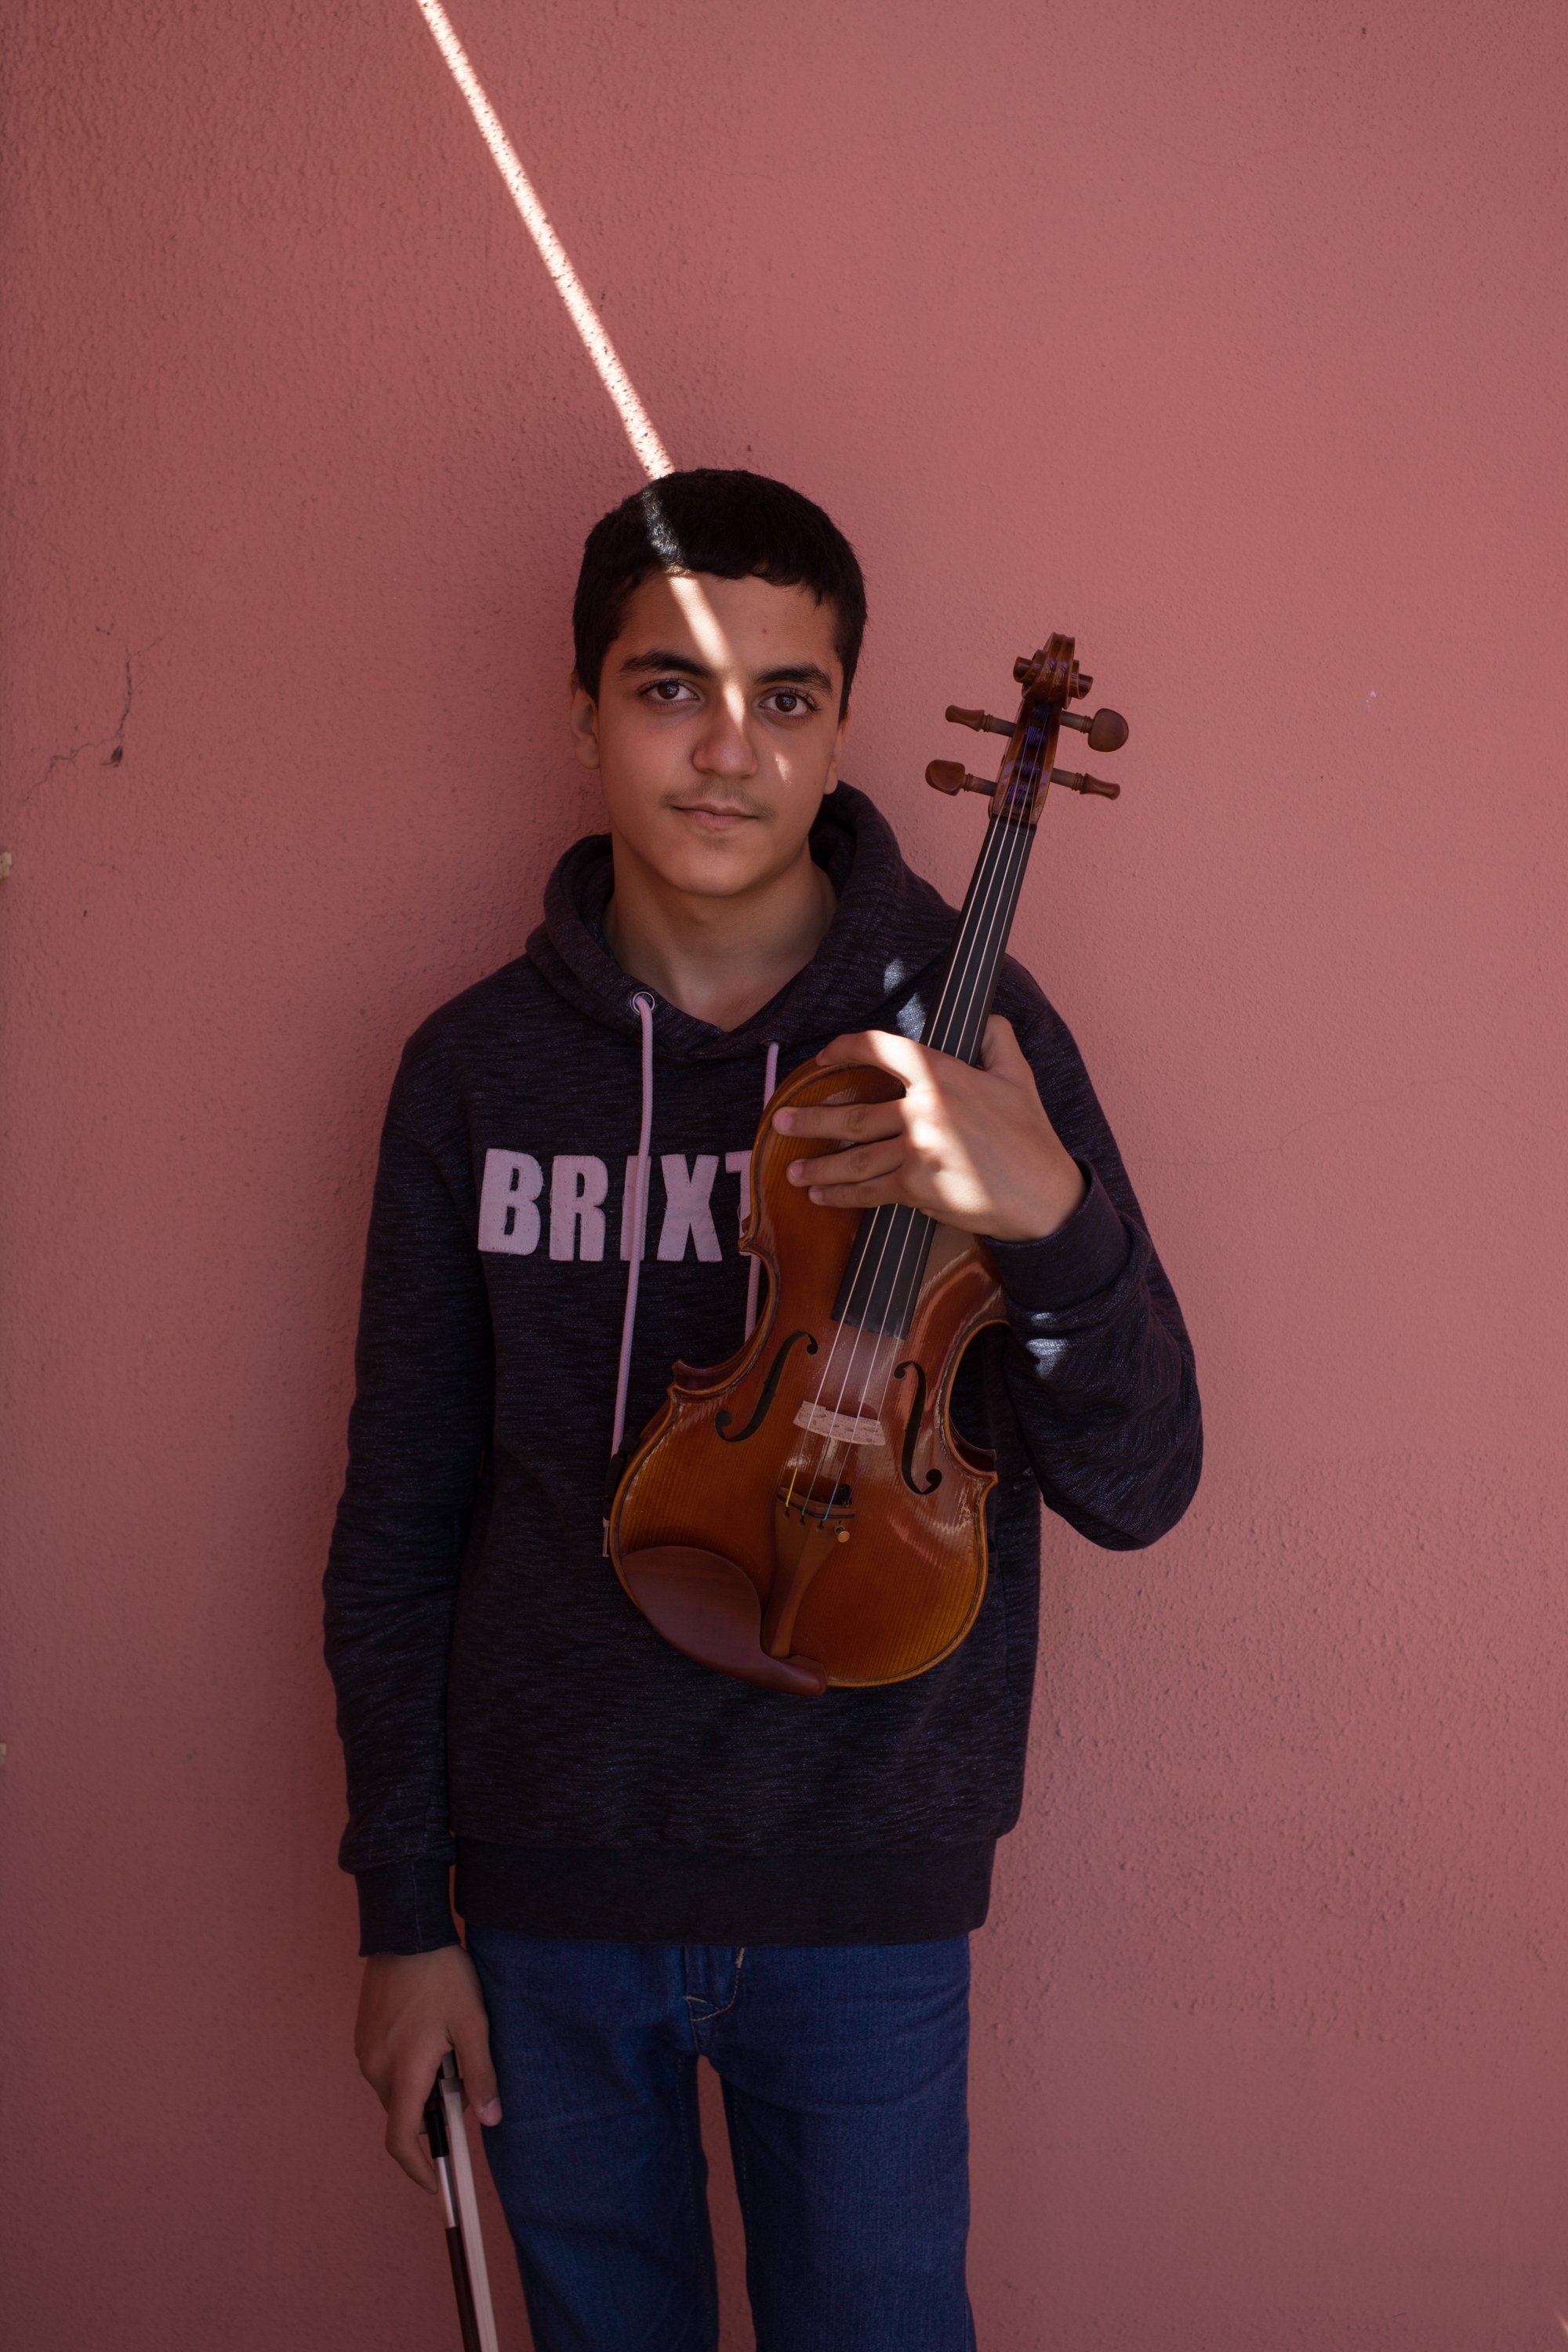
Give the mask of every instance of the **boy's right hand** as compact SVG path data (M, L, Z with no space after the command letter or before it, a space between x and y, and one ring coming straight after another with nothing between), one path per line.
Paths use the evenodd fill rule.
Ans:
M500 2123L501 2112L489 2046L488 2020L474 1965L459 1946L416 1955L375 1955L365 1961L355 2032L355 2053L362 2072L387 2109L385 2147L410 2178L434 2194L437 2186L436 2173L419 2140L425 2104L447 2051L454 2050L468 2098L484 2126Z

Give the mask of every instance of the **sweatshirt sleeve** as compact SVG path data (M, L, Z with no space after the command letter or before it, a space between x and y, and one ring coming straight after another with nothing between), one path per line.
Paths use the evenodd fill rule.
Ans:
M466 1217L432 1153L412 1129L405 1060L383 1131L364 1266L347 1470L324 1579L326 1656L337 1690L337 1723L345 1751L350 1816L339 1859L358 1881L363 1952L416 1952L457 1942L447 1890L453 1851L447 1810L445 1710L449 1647L458 1576L492 1417L492 1341L483 1271Z
M1174 1293L1152 1246L1120 1154L1068 1029L1026 976L1014 966L1015 985L1001 1007L1012 1018L1052 1123L1086 1177L1089 1191L1077 1210L1053 1234L1034 1242L987 1241L1003 1288L1010 1334L1004 1354L1004 1378L1028 1457L1046 1502L1082 1535L1107 1549L1134 1549L1152 1543L1176 1524L1196 1490L1202 1458L1201 1420L1192 1347Z

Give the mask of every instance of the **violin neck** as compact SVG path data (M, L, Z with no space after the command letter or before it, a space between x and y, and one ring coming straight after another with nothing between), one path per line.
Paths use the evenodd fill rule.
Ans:
M993 816L963 904L958 931L937 987L922 1034L924 1045L975 1065L981 1059L981 1043L994 998L1036 832L1035 824Z
M922 1034L923 1044L976 1064L1037 827L993 816L965 899L956 937L942 971ZM833 1310L836 1320L886 1334L905 1334L910 1328L934 1231L931 1217L907 1207L888 1205L864 1213Z

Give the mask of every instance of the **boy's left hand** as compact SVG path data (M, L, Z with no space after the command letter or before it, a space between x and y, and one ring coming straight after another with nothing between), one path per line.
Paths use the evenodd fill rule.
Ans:
M1067 1221L1086 1196L1082 1173L1058 1137L1041 1104L1033 1074L1008 1021L993 1014L984 1034L982 1066L976 1067L891 1032L872 1031L838 1036L817 1058L824 1064L863 1064L887 1070L904 1082L904 1097L889 1102L790 1109L775 1114L774 1128L783 1134L832 1139L846 1147L839 1153L791 1162L788 1180L808 1190L812 1201L853 1209L897 1202L921 1211L942 1223L1005 1241L1043 1238ZM822 1181L831 1164L833 1181Z

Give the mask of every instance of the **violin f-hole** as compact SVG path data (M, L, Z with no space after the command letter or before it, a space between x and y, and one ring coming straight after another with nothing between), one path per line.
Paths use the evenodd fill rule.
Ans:
M732 1417L727 1407L715 1414L713 1426L720 1439L726 1444L738 1444L752 1436L760 1429L772 1407L790 1349L799 1340L805 1339L807 1355L817 1353L817 1343L804 1328L789 1334L782 1343L773 1360L752 1417L744 1427L732 1433L730 1426Z
M900 1460L900 1473L905 1484L912 1493L921 1496L930 1495L942 1483L942 1472L934 1466L923 1485L917 1483L913 1474L913 1458L924 1414L927 1383L923 1369L917 1360L910 1359L895 1367L894 1377L901 1380L906 1371L914 1371L916 1386L904 1437Z

